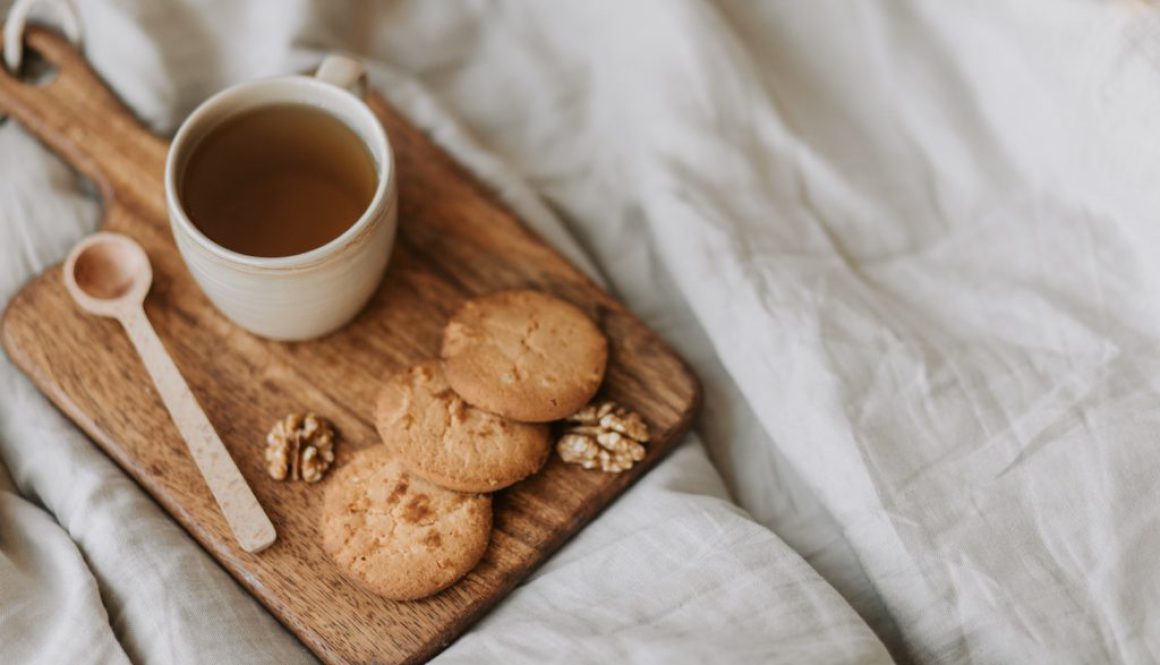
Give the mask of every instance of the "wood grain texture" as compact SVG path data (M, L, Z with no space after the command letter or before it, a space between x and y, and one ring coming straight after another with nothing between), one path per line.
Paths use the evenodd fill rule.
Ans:
M258 555L239 549L128 340L116 322L84 314L68 297L57 266L27 285L8 306L0 332L6 351L34 382L193 535L224 567L324 661L332 663L410 663L425 660L443 648L673 447L679 435L688 429L699 402L699 384L668 346L617 302L536 237L446 155L377 96L369 101L387 129L396 153L400 194L399 234L386 278L369 306L346 328L320 340L298 343L266 342L231 325L202 295L178 256L166 220L162 177L167 144L141 128L65 41L50 33L33 30L26 41L61 70L55 81L44 87L29 86L0 72L0 107L100 185L106 207L104 229L124 233L139 241L151 259L156 279L145 304L149 318L277 528L278 542ZM544 471L496 495L493 539L480 566L448 590L422 601L398 603L367 594L342 577L322 552L317 524L323 486L271 481L263 472L263 436L277 419L290 412L311 410L332 419L342 434L337 465L359 448L378 444L373 422L374 399L382 381L401 368L438 354L441 330L449 315L468 297L515 287L543 289L577 304L598 322L610 339L610 366L602 394L639 410L655 435L645 460L626 474L608 475L561 463L554 455Z

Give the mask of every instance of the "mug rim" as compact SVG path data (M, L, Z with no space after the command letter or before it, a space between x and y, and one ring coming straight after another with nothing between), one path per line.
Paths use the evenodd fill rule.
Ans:
M200 104L180 125L170 145L166 160L165 177L166 198L172 220L199 245L220 259L252 268L272 270L296 269L328 258L356 240L378 217L389 196L395 173L394 155L389 139L380 121L364 100L343 88L307 75L288 75L261 79L239 83L218 92ZM253 256L230 249L210 239L190 219L180 198L177 183L177 163L191 150L186 145L192 132L208 121L208 116L233 99L254 89L273 85L305 86L313 92L329 96L339 104L353 109L353 113L369 123L371 136L341 119L330 109L309 100L294 103L305 103L341 121L372 151L377 150L373 142L378 142L382 149L375 193L361 216L342 233L322 245L297 254L274 257ZM288 102L284 100L256 104L253 108ZM236 111L222 118L219 123L235 115Z

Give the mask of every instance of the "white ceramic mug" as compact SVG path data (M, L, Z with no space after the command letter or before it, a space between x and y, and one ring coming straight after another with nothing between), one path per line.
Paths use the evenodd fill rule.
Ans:
M165 181L168 211L175 240L185 262L208 298L234 323L258 335L277 340L306 340L332 332L351 320L373 295L386 267L396 231L397 201L393 154L382 125L364 101L366 78L362 64L344 56L330 56L323 62L315 76L287 76L244 83L222 91L199 106L180 127L172 143L166 164ZM258 107L287 103L309 104L344 122L366 144L376 163L378 181L374 197L362 217L338 237L321 246L300 254L282 257L257 257L241 254L213 242L191 222L181 202L180 185L188 159L202 139L229 118Z

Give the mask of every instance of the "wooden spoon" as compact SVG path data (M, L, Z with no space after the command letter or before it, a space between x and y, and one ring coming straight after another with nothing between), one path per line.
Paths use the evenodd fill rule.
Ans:
M142 305L152 282L151 265L145 252L134 240L119 234L101 232L87 238L72 250L64 266L64 278L68 291L81 307L91 313L116 319L122 324L141 358L176 425L242 549L250 553L262 551L277 539L274 527L243 477L149 322Z

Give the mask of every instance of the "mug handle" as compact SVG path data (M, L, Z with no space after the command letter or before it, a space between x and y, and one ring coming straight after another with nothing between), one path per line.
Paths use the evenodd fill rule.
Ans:
M368 87L366 69L360 61L344 55L332 54L325 58L315 73L315 78L347 90L361 99L365 99Z

